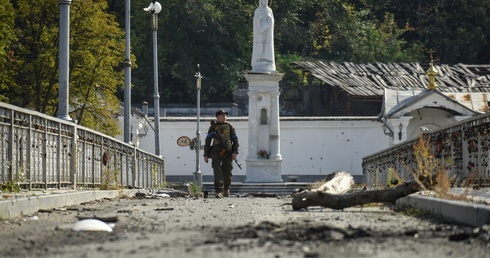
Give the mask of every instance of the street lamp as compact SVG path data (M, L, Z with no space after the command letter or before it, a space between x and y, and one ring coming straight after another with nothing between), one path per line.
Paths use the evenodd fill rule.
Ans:
M196 151L196 171L194 177L194 181L199 188L200 189L202 189L202 174L200 170L200 149L201 145L200 136L200 100L201 78L203 77L200 72L199 65L200 64L197 65L198 69L198 70L195 75L196 79L197 99L197 122L196 139L196 143L195 147Z
M399 125L399 131L398 135L399 137L399 141L403 140L402 139L402 133L403 125L401 122Z
M71 0L59 0L60 15L59 22L60 29L59 30L59 81L58 114L58 118L68 121L72 121L69 115L69 54L70 14L70 10Z
M153 42L153 53L154 87L154 108L155 130L155 155L160 155L160 125L159 127L160 119L160 115L159 98L160 98L158 90L158 71L157 48L157 39L158 21L157 16L159 12L160 12L162 8L159 2L153 0L147 8L144 8L145 11L152 13L152 20Z
M128 143L132 140L130 136L131 132L130 126L131 114L131 65L132 67L130 56L130 0L126 0L125 3L125 58L123 63L124 71L124 142Z

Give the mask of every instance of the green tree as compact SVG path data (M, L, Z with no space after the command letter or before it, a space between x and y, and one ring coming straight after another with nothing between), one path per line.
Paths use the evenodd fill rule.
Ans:
M416 61L420 57L421 51L419 44L409 44L403 39L402 35L412 29L407 25L401 28L398 27L392 14L386 12L382 20L370 19L372 16L370 10L358 10L352 5L338 1L332 1L329 5L320 10L316 15L316 19L311 23L310 32L312 36L311 42L312 46L311 57L319 59L324 59L336 61L369 62L385 62Z
M7 93L10 103L21 107L33 109L40 112L53 114L49 108L56 104L57 73L58 39L58 32L57 27L58 21L56 15L58 6L56 1L45 1L37 0L31 1L19 0L13 2L15 17L15 28L16 40L11 46L11 50L14 54L15 62L12 67L15 83L9 86Z
M279 46L277 46L276 59L278 70L285 74L281 84L284 92L303 92L294 89L302 85L302 74L290 63L304 59L317 59L341 62L345 61L358 62L401 62L418 61L422 53L422 47L416 43L408 43L402 36L413 29L404 23L401 28L396 24L394 15L386 12L380 21L367 9L359 9L345 1L332 0L314 1L297 1L281 1L275 13L278 25L276 24Z
M11 45L14 40L15 42L14 25L14 11L13 7L8 0L0 0L0 101L8 101L8 95L6 92L10 86L11 86L15 83L12 77L12 63L16 62L15 58L11 49Z
M168 103L191 102L195 100L195 72L199 63L203 77L202 102L232 101L231 94L246 71L250 69L250 59L252 47L252 17L257 3L253 1L235 0L230 1L212 0L169 0L162 4L163 9L159 15L158 46L158 72L160 99L163 104ZM378 61L408 61L417 60L421 52L419 44L404 40L404 35L411 32L411 28L404 23L399 25L394 15L388 14L378 17L367 8L359 8L351 3L355 0L274 0L271 7L274 11L275 27L276 62L278 71L285 72L292 70L289 61L304 58L313 58L340 61L355 61L359 62ZM153 101L153 73L151 15L141 10L150 3L146 1L132 1L131 41L133 53L138 57L139 67L133 71L133 102ZM124 21L124 6L121 1L112 0L110 10L117 15L119 21ZM284 82L291 83L300 79L286 75Z
M488 63L490 60L490 18L487 14L490 9L490 1L472 0L449 1L441 0L415 0L411 1L393 0L349 0L359 8L365 8L371 11L371 19L379 19L386 13L390 13L394 15L396 23L401 26L407 22L413 29L403 34L402 36L408 44L418 44L424 47L425 51L432 49L436 51L434 55L438 62L446 64L466 63L470 64L481 63ZM429 61L429 56L426 52L424 57L418 61L426 63Z
M490 17L487 15L490 10L490 1L464 0L459 1L432 1L423 8L421 8L419 31L421 40L429 48L435 49L439 62L448 64L463 63L487 63L490 59Z
M123 86L123 76L122 63L124 56L124 32L120 28L113 15L106 13L107 1L99 0L91 1L78 1L74 3L71 14L71 31L72 35L70 63L71 70L70 101L70 106L75 109L74 116L78 123L83 125L111 135L119 133L118 124L114 116L120 112L120 103L115 94L119 88ZM132 61L136 61L133 56Z
M427 50L431 48L436 51L435 57L444 63L482 63L488 60L489 19L486 14L489 9L490 1L467 0L455 1L431 0L426 1L378 0L272 0L275 21L276 68L281 72L287 72L292 68L288 61L300 59L319 59L332 61L375 62L428 62ZM169 0L162 3L163 9L159 16L158 47L159 70L158 75L162 103L194 101L196 64L200 63L203 76L202 102L231 101L230 95L238 81L243 80L242 74L250 68L250 60L252 33L252 18L257 2L238 0L225 1L217 0ZM152 42L150 24L150 14L143 12L142 8L148 6L149 1L136 1L132 0L132 50L139 60L139 68L134 70L132 80L135 85L133 95L135 101L152 101L153 92L152 51ZM117 14L119 22L124 20L124 5L121 1L111 0L111 11ZM298 80L286 75L285 82L292 83Z
M88 0L86 1L73 1L71 5L70 48L70 105L72 109L70 115L80 124L111 135L118 133L118 124L115 116L119 111L119 102L115 95L117 88L122 86L123 79L121 65L124 55L124 45L123 32L115 21L115 16L106 13L107 4L106 0ZM3 94L11 104L31 109L54 116L57 112L58 103L59 9L58 1L52 0L18 0L13 2L15 18L15 40L10 45L9 49L13 53L12 72L15 82L9 85Z
M242 0L227 1L205 0L170 0L165 2L162 12L158 15L159 19L158 38L158 56L159 68L158 72L160 97L163 103L174 102L187 102L195 100L195 80L194 75L197 69L199 63L203 77L201 94L203 101L215 101L230 100L230 96L238 81L242 78L242 74L249 64L247 56L251 50L251 16L253 12L253 5L249 4ZM146 2L138 2L132 5L133 13L132 28L138 28L132 35L131 39L134 53L140 61L139 68L134 71L133 81L135 85L135 101L147 101L153 96L152 45L151 15L141 10L149 4Z

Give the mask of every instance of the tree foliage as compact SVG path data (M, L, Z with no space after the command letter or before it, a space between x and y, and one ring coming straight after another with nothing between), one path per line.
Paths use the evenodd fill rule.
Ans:
M386 13L392 13L398 26L408 23L412 29L401 36L405 41L417 43L424 47L425 51L432 49L436 51L435 56L436 60L441 63L448 64L464 63L475 64L488 63L490 60L490 50L489 41L490 37L489 22L490 17L487 14L490 9L490 1L472 0L447 1L443 0L415 0L411 1L397 0L350 0L355 4L357 8L365 8L370 10L373 19L381 17ZM430 57L424 52L425 57L419 62L428 62Z
M106 12L107 2L102 0L73 1L71 5L70 48L70 116L80 124L113 135L118 133L118 124L115 116L119 111L119 102L115 94L122 85L123 79L121 71L121 64L124 51L123 31L115 21L115 16ZM2 94L9 103L55 116L58 110L59 22L59 6L58 1L52 0L19 0L10 2L12 8L8 13L15 17L14 24L14 35L7 47L10 54L8 62L1 64L10 66L9 76L12 80L2 80Z
M8 101L9 96L6 93L8 89L8 85L14 84L14 80L12 78L12 63L16 62L11 51L11 43L15 40L14 27L14 16L13 7L8 0L0 0L0 101Z
M159 17L158 44L158 68L159 90L162 103L194 102L195 98L195 73L199 63L203 76L203 87L201 91L203 102L231 101L230 97L238 82L243 79L243 74L250 69L250 58L252 46L252 16L257 3L250 1L237 0L231 1L205 0L167 0ZM291 71L290 59L298 60L311 58L336 61L371 62L406 62L417 61L424 57L423 44L418 41L411 41L403 36L414 31L409 23L399 24L396 15L387 11L381 16L377 15L380 11L371 6L355 1L325 0L274 0L272 4L275 20L275 34L276 64L280 72ZM139 59L139 68L133 72L133 94L135 102L150 101L153 94L152 57L152 37L150 25L150 14L143 12L142 8L148 6L147 2L133 0L132 37L133 52ZM113 10L120 18L122 6L114 1ZM293 83L300 80L293 75L286 75L286 83Z
M38 0L30 1L20 0L13 2L15 17L15 30L16 40L13 44L11 50L16 61L13 65L13 76L15 76L15 83L8 86L8 90L9 102L15 105L32 109L44 113L54 114L51 107L56 105L58 69L58 31L57 26L58 22L56 14L58 4L54 1L42 1ZM36 5L36 9L31 7Z
M124 35L113 15L106 13L107 1L78 1L73 7L71 20L72 30L71 59L70 63L71 71L71 94L70 105L75 110L74 117L79 123L114 136L119 132L117 123L114 116L119 113L120 103L115 94L118 89L123 87L123 73L121 65L124 55Z
M164 9L158 16L158 65L159 91L163 103L174 102L186 102L195 99L195 75L199 63L201 70L203 87L201 92L203 100L212 101L230 100L230 95L248 64L251 36L250 18L253 12L253 6L241 0L229 1L203 0L170 0L165 2ZM145 87L145 90L134 89L136 93L145 94L135 99L147 100L153 93L152 58L152 42L151 15L141 10L149 4L145 2L135 2L132 7L134 9L133 28L140 28L136 31L132 30L132 41L133 51L140 61L139 68L134 71L134 78L135 88Z

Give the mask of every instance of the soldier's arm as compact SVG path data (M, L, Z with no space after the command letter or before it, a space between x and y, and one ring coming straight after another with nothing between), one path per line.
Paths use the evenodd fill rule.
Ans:
M211 126L208 130L208 133L205 140L204 151L204 157L209 157L210 155L211 148L210 147L212 138L211 133L212 133L214 128L212 127Z
M236 136L236 131L233 125L230 124L230 129L231 139L233 144L232 145L232 152L238 154L239 152L239 142L237 134Z

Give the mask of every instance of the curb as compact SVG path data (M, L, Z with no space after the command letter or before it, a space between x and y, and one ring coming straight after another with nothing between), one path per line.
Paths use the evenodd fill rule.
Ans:
M46 210L83 203L106 198L113 199L125 195L132 195L141 190L91 190L89 191L77 191L54 194L48 194L48 195L24 197L2 200L0 202L0 219L11 219L15 217L27 215L35 213L40 210Z
M450 200L418 195L420 194L413 194L406 197L398 199L395 204L399 207L410 207L428 211L432 213L459 223L477 227L479 227L490 223L490 206L486 205L461 201Z

